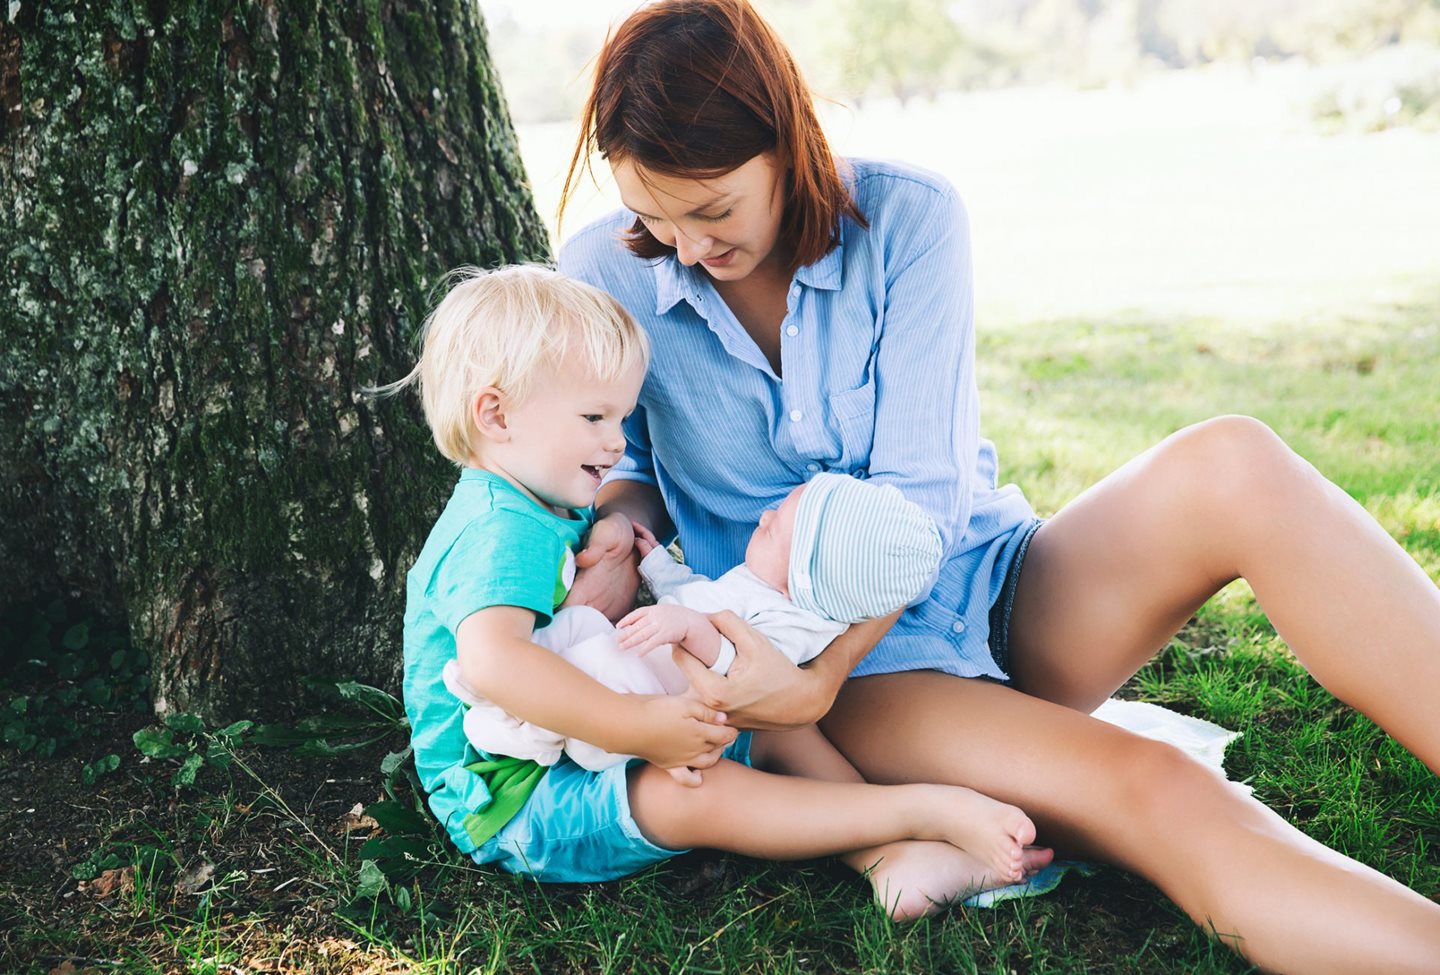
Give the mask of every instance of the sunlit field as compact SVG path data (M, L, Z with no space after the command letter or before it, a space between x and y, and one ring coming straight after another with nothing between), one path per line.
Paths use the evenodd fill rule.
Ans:
M1263 327L1341 311L1358 313L1413 300L1440 286L1440 138L1403 129L1377 134L1322 135L1304 113L1313 82L1293 69L1275 66L1249 71L1179 72L1105 90L1025 89L945 94L934 102L871 100L861 108L821 104L831 143L842 154L889 157L932 168L952 180L966 200L972 219L979 322L983 332L1057 318L1138 314L1157 319L1225 318ZM520 127L521 147L539 207L551 226L575 132L569 123ZM606 182L600 192L588 185L566 217L566 233L619 203Z

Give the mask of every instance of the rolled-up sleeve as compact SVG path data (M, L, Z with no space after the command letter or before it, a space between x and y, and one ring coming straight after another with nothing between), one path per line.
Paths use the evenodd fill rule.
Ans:
M896 243L894 263L887 262L883 324L875 364L876 401L874 442L869 459L869 477L894 485L933 516L947 552L954 552L965 532L973 504L972 483L980 442L978 397L975 374L972 274L967 210L953 189L936 201L937 190L927 187L911 196L912 206L928 205L930 215L922 230Z

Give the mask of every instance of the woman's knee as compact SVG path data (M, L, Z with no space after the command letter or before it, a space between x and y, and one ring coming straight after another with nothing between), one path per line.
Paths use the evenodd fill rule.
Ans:
M1261 420L1246 415L1222 415L1194 424L1178 431L1160 445L1160 454L1174 478L1177 489L1187 492L1202 511L1216 507L1215 513L1228 520L1265 504L1267 498L1283 498L1289 494L1293 478L1307 467L1282 438Z
M1137 737L1125 746L1117 764L1121 770L1114 792L1118 813L1130 820L1125 834L1134 839L1145 837L1147 841L1173 834L1180 824L1197 815L1212 815L1239 797L1238 787L1214 769L1176 747L1165 743Z

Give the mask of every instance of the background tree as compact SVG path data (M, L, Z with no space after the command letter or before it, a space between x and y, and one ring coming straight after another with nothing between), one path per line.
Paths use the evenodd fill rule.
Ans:
M151 654L157 710L266 713L294 704L306 673L343 674L394 687L399 670L404 576L454 475L431 447L413 397L367 402L359 388L403 376L437 280L451 266L543 258L549 246L530 199L478 12L472 0L352 0L314 5L262 0L11 2L0 35L0 206L5 266L0 337L0 606L58 586L116 615Z
M839 13L848 35L841 55L844 83L859 96L873 90L894 96L901 104L917 93L930 97L953 84L956 65L968 54L964 37L941 0L846 0Z

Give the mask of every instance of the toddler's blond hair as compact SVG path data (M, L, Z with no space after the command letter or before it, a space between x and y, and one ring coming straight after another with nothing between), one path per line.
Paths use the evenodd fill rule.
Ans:
M375 391L390 395L418 381L426 420L439 451L458 465L465 466L472 458L470 407L480 390L492 385L516 403L525 401L538 374L569 358L588 368L600 381L612 381L648 363L648 343L642 329L615 299L596 288L541 265L511 265L488 271L468 266L450 272L451 287L426 320L421 333L422 350L417 365L406 377Z

